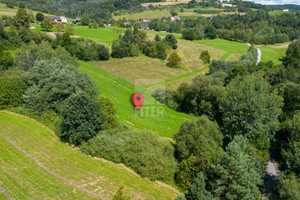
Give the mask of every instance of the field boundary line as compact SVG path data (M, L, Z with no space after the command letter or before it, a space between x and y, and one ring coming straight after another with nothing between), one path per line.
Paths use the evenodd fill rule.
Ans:
M71 185L82 191L87 193L92 196L103 199L104 200L109 200L109 198L107 197L102 196L101 194L97 194L89 190L88 190L82 186L81 186L78 184L63 177L55 172L51 170L38 160L38 159L34 157L26 151L24 150L20 147L13 141L7 136L0 134L0 136L6 140L17 149L24 154L33 161L40 167L50 174L59 179L70 185Z
M5 188L2 187L1 182L0 185L0 192L2 192L6 197L7 198L11 200L15 200L15 198L14 198L7 192Z

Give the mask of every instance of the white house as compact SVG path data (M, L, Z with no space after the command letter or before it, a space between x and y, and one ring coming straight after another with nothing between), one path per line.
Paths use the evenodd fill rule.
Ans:
M283 12L289 12L289 9L283 9Z
M66 17L64 16L59 17L61 18L61 22L64 23L68 23L68 21Z

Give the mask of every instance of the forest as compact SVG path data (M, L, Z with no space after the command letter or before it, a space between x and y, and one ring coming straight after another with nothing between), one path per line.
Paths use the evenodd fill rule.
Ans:
M264 8L242 15L226 15L209 18L188 18L178 22L152 20L149 24L151 29L171 32L162 37L157 34L153 40L148 40L147 33L141 29L138 21L112 42L111 48L85 38L71 38L69 30L53 39L42 32L30 30L31 18L25 9L20 8L14 18L4 18L0 23L0 108L35 117L52 128L61 141L73 145L88 155L105 159L117 163L123 163L140 176L173 184L182 191L175 200L216 199L260 199L262 190L266 185L270 191L269 200L285 200L300 199L300 77L300 12L294 12L270 17ZM181 60L175 51L178 47L179 40L174 36L174 32L182 33L182 40L193 40L222 38L232 40L254 43L240 59L235 61L212 60L208 51L203 52L199 55L201 60L209 65L209 72L196 76L191 83L183 83L176 89L157 89L151 95L159 102L178 112L190 114L194 119L186 119L174 135L171 142L150 131L130 127L119 122L114 103L108 98L103 96L96 85L89 76L77 68L82 61L94 61L105 62L111 58L118 59L129 57L136 57L142 54L152 59L168 60L167 67L176 67ZM129 9L134 5L136 10L142 1L127 1L115 0L95 3L88 3L84 1L62 1L62 8L50 1L40 1L36 4L31 1L24 1L27 7L45 12L63 13L75 18L83 9L95 18L99 17L107 20L113 11L120 9ZM278 65L271 61L257 63L257 50L254 44L268 44L281 43L290 41L282 64ZM271 153L279 164L281 172L281 180L264 184L265 168ZM120 191L114 199L126 199ZM236 3L250 7L244 3ZM49 7L46 11L42 6ZM74 6L72 10L68 6Z

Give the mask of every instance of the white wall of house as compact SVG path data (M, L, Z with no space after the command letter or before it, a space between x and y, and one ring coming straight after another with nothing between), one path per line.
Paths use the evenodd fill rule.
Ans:
M62 16L61 17L62 23L68 23L68 21L66 17Z

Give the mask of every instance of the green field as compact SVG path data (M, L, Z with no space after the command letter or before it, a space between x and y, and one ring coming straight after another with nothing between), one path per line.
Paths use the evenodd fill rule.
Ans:
M124 32L126 30L125 28L109 27L103 28L91 29L87 26L74 26L74 34L79 36L82 37L88 38L102 43L111 44L113 40L118 38L119 34Z
M14 8L8 8L5 4L1 3L0 4L0 16L15 16L18 10L18 7L15 6ZM27 13L28 12L30 13L31 11L34 16L39 12L35 11L34 11L27 9ZM45 15L50 15L48 14L42 13Z
M282 63L281 59L283 59L285 57L287 48L274 48L266 46L263 46L258 48L261 49L262 53L262 61L267 61L271 60L276 64L280 64Z
M215 48L223 50L230 53L240 54L242 55L246 53L249 48L245 43L234 42L222 39L215 39L213 40L197 40L193 42L200 44L201 44Z
M140 13L136 13L128 14L117 16L113 16L113 18L117 20L120 19L126 18L128 20L134 20L138 19L143 18L149 19L160 18L164 16L168 17L170 16L171 18L170 10L166 9L161 9L163 10L146 10Z
M98 199L102 196L111 198L115 194L119 187L124 186L124 192L135 199L174 199L176 192L170 187L164 186L158 182L152 182L146 179L140 178L122 165L117 165L102 159L96 159L88 156L71 146L62 142L44 126L31 119L14 114L0 111L0 185L9 195L15 199ZM0 199L6 199L1 192L0 193Z
M115 105L117 109L117 114L120 121L135 128L142 130L150 130L159 134L164 137L172 137L173 133L177 132L181 124L184 120L194 118L194 117L186 114L177 112L156 101L152 98L150 93L141 87L135 87L135 85L115 76L108 72L90 63L80 62L80 70L86 72L88 75L95 83L103 96L110 98ZM131 99L132 95L137 92L144 94L145 100L140 110L137 114ZM163 115L158 116L158 111L163 110ZM147 108L149 112L147 116Z

